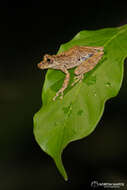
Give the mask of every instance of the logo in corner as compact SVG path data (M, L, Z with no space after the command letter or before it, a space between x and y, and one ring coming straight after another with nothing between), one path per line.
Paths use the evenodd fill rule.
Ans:
M99 184L98 185L98 181L92 181L91 183L91 187L96 188L97 188Z

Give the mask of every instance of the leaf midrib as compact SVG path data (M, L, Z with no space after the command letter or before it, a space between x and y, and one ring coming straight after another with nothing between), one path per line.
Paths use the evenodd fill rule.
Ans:
M122 29L112 36L111 39L108 40L104 45L105 48L107 45L108 44L119 35L125 31L127 30L127 28L123 29ZM119 27L118 29L120 29Z
M73 104L75 103L75 100L78 95L78 91L79 92L81 87L79 87L83 84L81 82L78 86L78 87L75 93L75 96L72 97L74 97L71 102L71 106L69 108L67 113L65 114L67 115L64 120L63 129L63 135L62 135L60 149L59 150L61 150L61 148L63 145L64 134L65 128L66 123L69 117L69 114L73 108ZM66 120L66 121L65 122L65 120ZM61 151L59 151L59 152L60 152Z

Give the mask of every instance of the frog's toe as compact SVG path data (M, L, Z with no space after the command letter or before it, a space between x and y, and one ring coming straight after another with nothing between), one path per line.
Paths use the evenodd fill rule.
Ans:
M84 77L83 74L79 74L81 75L78 75L74 77L74 82L70 85L73 86L77 83L82 81L83 77Z
M54 102L59 95L59 93L58 91L54 97L53 96L53 100Z
M59 95L60 97L58 98L63 99L63 91L61 90L59 90L53 98L53 100L54 102Z
M61 95L60 97L61 101L63 99L63 95Z

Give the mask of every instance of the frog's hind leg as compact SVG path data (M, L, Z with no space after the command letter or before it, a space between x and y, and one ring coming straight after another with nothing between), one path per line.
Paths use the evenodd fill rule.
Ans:
M77 76L75 76L74 81L72 84L72 87L75 83L80 82L81 82L85 73L86 73L93 69L97 64L103 55L103 53L101 50L100 52L96 52L94 55L83 62L82 63L82 64L77 67L74 72Z
M59 69L64 72L66 75L63 83L62 88L58 89L60 90L58 91L53 99L55 101L58 96L61 95L60 98L61 100L63 97L63 93L64 91L67 87L70 79L70 75L68 71L65 67L63 67Z

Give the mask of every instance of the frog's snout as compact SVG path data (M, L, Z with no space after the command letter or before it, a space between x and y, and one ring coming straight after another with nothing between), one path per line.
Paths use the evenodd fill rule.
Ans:
M37 64L37 66L40 70L42 68L42 64L44 63L41 62Z
M45 63L42 61L41 62L37 64L37 67L40 69L47 69L47 64L43 64Z
M49 64L44 62L45 61L41 61L41 62L37 64L37 67L40 69L46 69L50 68Z

